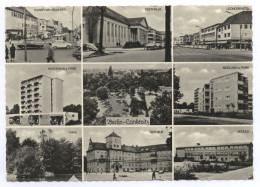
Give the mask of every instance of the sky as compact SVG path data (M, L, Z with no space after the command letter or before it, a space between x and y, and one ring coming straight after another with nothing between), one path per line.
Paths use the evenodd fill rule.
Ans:
M235 6L174 6L173 9L173 30L174 36L178 36L186 34L192 34L198 32L199 32L200 28L194 26L196 25L201 27L205 27L219 23L226 21L224 20L231 16L233 15L224 11L228 11L234 14L235 14L242 11L240 10L227 10L227 8ZM235 7L247 7L245 6L238 6L236 5Z
M121 142L122 146L124 144L130 146L134 145L134 146L138 145L139 146L145 146L159 144L166 144L166 140L169 136L168 133L171 132L170 125L167 129L165 125L165 127L123 127L125 128L119 127L113 127L115 128L107 127L92 127L84 128L84 141L83 139L84 147L84 155L86 155L86 151L88 150L89 139L91 138L93 142L107 143L106 142L105 137L106 137L114 131L117 135L121 136ZM161 133L151 133L151 131L164 131Z
M110 65L112 66L112 69L125 70L131 70L138 69L136 70L147 69L170 69L171 67L171 63L165 63L155 64L147 63L143 63L141 64L137 64L139 65L133 64L101 64L103 65L97 64L85 64L83 68L85 69L83 70L92 69L105 69L105 70L109 69Z
M189 146L193 146L197 144L198 143L200 143L200 145L221 144L230 143L235 143L252 142L253 140L253 131L252 127L246 126L224 126L218 127L214 126L206 127L192 127L188 126L190 127L175 127L174 130L174 151L176 147ZM250 132L246 133L239 133L238 130L247 130Z
M80 126L79 128L75 127L71 128L63 127L59 127L57 128L17 128L15 129L16 133L16 136L20 138L20 143L22 143L24 139L29 138L33 139L38 142L40 142L39 136L39 132L43 129L47 132L48 132L48 129L51 129L53 131L51 135L49 135L57 140L58 140L61 138L65 138L70 141L73 142L75 142L78 138L82 137L82 132Z
M6 101L6 105L11 109L15 103L20 105L20 97L19 99L20 91L20 84L22 80L26 80L33 77L40 75L45 75L54 78L59 78L63 80L63 102L64 106L71 104L81 104L81 76L80 71L81 65L64 65L60 64L50 65L46 64L42 65L38 64L36 65L20 65L17 64L13 65L6 65L6 86ZM48 67L76 67L76 70L48 70Z
M121 6L110 6L109 8L124 16L128 18L145 17L146 17L146 19L148 26L158 31L165 31L165 7L163 6ZM149 10L145 8L160 8L160 10L153 10L147 11Z
M196 63L187 63L183 64L177 63L179 64L175 64L175 74L180 77L180 90L184 95L181 100L179 100L180 103L184 102L191 103L189 102L194 102L194 90L198 88L201 88L212 79L220 76L239 71L240 72L244 74L244 76L248 77L249 85L249 89L248 91L250 95L252 92L252 67L251 63L200 63L202 64ZM240 70L235 69L231 70L223 69L224 66L237 67L247 66L250 68L245 70L240 69Z
M63 27L68 27L70 30L72 27L72 11L73 7L26 7L28 11L30 11L35 17L48 20L53 19L57 21L61 21L63 23ZM78 27L81 23L81 7L77 6L78 7L74 7L73 22L75 23L73 27L77 26ZM51 9L53 8L61 10L59 11L47 11L47 9ZM39 9L44 9L41 11L39 11Z

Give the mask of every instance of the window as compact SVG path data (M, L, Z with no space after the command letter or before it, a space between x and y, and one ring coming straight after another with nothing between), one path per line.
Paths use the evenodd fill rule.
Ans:
M228 33L228 37L230 37L230 33Z
M247 29L248 27L248 25L246 23L244 26L244 29Z
M224 38L226 38L226 32L224 35Z
M228 29L230 29L230 25L228 25Z

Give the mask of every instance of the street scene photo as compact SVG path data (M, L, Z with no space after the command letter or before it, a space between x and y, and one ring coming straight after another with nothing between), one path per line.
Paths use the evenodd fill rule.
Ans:
M81 44L81 7L5 7L5 58L7 63L26 62L80 62L81 58L81 52L80 48Z
M88 64L84 66L83 73L83 81L84 125L172 125L172 68L171 64L161 63L163 64L139 64L135 66L132 64L114 64L110 65L98 64Z
M19 182L42 181L82 181L82 138L81 136L82 132L81 128L15 128L7 128L6 133L6 168L7 174L6 178L8 182Z
M174 62L205 62L252 61L252 50L253 46L252 37L252 7L242 6L173 6L173 58Z
M164 127L120 127L114 128L104 127L100 127L98 132L94 127L89 127L84 129L84 145L83 149L84 161L84 180L89 181L145 181L158 180L163 181L168 180L172 180L172 131L171 126L166 126Z
M216 127L210 126L212 127L178 127L174 128L174 180L247 180L253 180L253 134L252 127L246 126L237 127L233 126L228 126Z
M80 93L81 87L81 65L47 65L40 64L36 66L32 65L27 65L13 64L11 65L6 65L6 126L13 126L56 125L60 126L69 125L82 125L82 109L81 102L82 94Z
M199 64L189 63L181 64L177 62L174 66L174 125L238 125L240 124L253 125L253 112L252 77L252 63L220 63L216 64L208 63L203 63Z
M83 53L82 57L84 62L172 62L171 51L171 6L111 6L107 7L103 6L89 6L83 8Z

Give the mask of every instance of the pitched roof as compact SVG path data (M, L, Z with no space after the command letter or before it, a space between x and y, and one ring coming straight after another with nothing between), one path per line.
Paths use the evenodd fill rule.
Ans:
M6 9L17 12L23 14L24 14L24 7L8 7L4 8ZM37 19L37 17L36 17L30 12L25 8L26 12L26 15L34 18Z
M225 25L232 24L252 24L252 11L243 11L241 12L236 14L229 17L222 23L218 26L219 28Z
M125 24L129 24L128 19L124 16L118 13L107 7L106 7L104 15L105 16L107 17L115 20Z
M111 134L106 137L106 138L109 137L118 137L122 138L113 131Z
M171 148L166 144L158 144L156 145L144 146L138 147L138 152L143 152L158 151L171 150Z
M136 18L128 18L128 20L129 24L134 26L141 25L141 21L143 20L147 20L146 19L145 17L138 17Z
M107 149L106 144L106 143L92 142L91 146L92 144L92 149L101 150L106 150Z

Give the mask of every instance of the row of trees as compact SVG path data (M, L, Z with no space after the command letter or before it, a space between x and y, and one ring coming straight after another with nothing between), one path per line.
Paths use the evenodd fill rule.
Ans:
M7 107L6 105L6 114L19 114L20 113L20 109L18 104L13 105L13 108L9 109L8 105Z
M15 174L18 178L21 177L29 178L36 177L45 177L45 172L50 172L54 174L75 174L81 172L82 152L82 139L78 138L74 143L69 141L65 137L58 140L52 137L52 130L50 129L46 130L42 129L39 133L38 137L39 141L37 141L31 138L26 138L20 143L15 130L9 128L6 133L7 142L6 146L7 174Z

